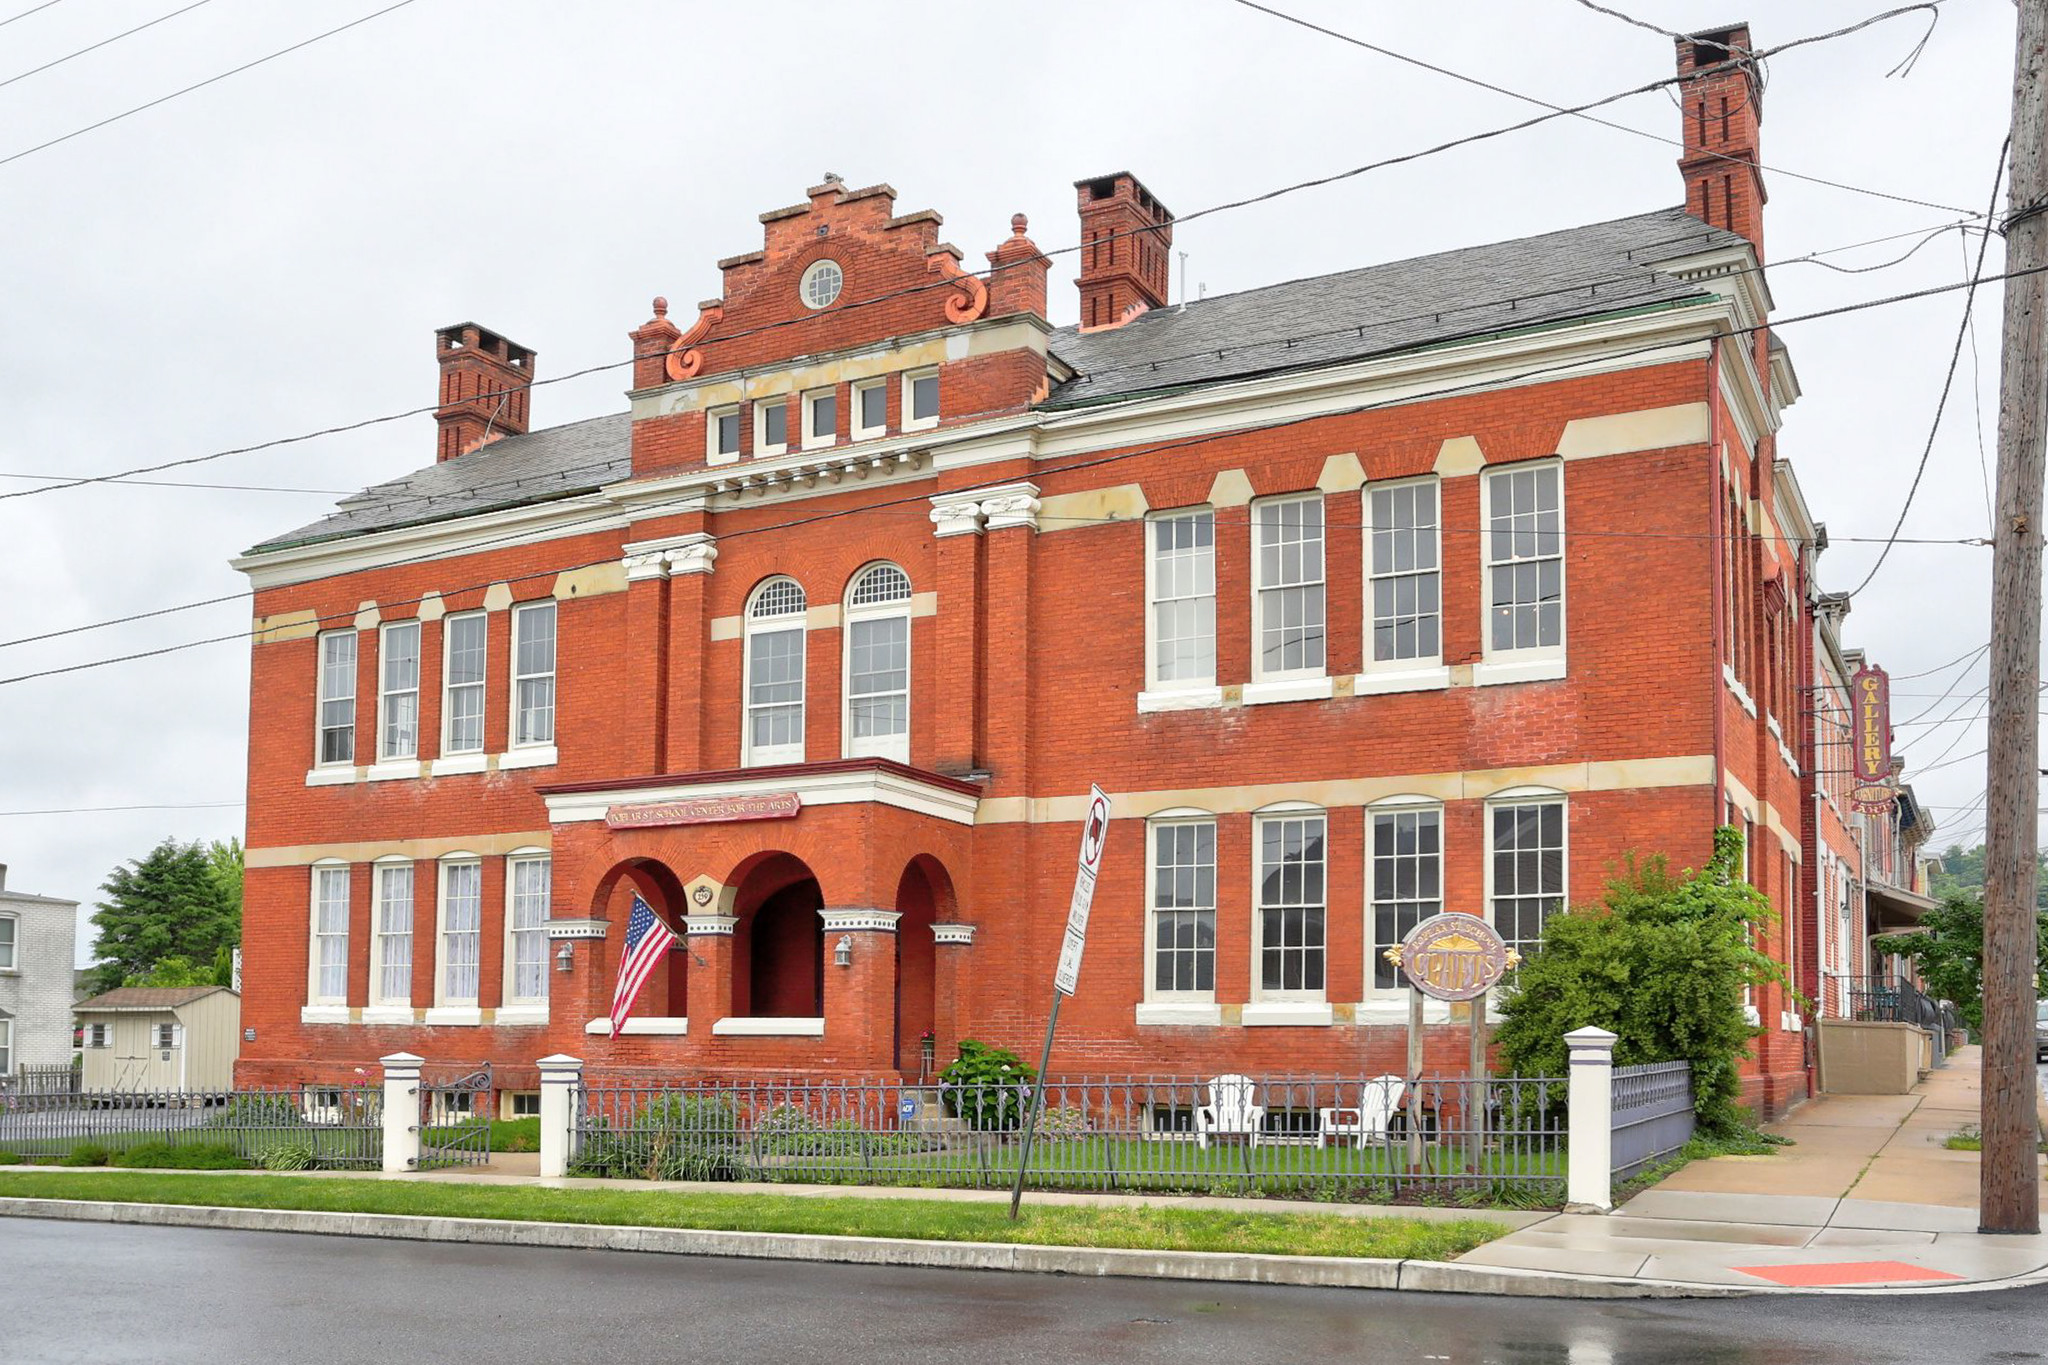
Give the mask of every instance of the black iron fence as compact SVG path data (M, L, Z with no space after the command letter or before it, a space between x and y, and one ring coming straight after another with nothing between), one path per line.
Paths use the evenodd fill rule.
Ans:
M1690 1063L1683 1060L1614 1068L1613 1072L1611 1165L1616 1182L1626 1180L1682 1149L1693 1137L1695 1112Z
M1959 1023L1952 1005L1929 998L1908 978L1886 974L1849 978L1849 1016L1857 1021L1907 1023L1931 1030L1958 1028Z
M1268 1193L1343 1200L1454 1199L1466 1192L1542 1202L1561 1197L1566 1173L1564 1111L1551 1098L1563 1084L1546 1078L1426 1078L1411 1085L1400 1078L1076 1076L1049 1080L1025 1181L1038 1188L1239 1194ZM585 1175L701 1181L752 1181L1002 1188L1016 1177L1033 1087L1027 1083L962 1086L889 1081L671 1083L592 1077L578 1090L571 1169Z
M0 1103L0 1151L33 1162L63 1161L78 1164L206 1164L217 1156L219 1164L250 1163L286 1169L378 1167L382 1151L382 1089L374 1086L300 1086L236 1091L129 1090L7 1095ZM166 1158L161 1149L168 1147L184 1153Z

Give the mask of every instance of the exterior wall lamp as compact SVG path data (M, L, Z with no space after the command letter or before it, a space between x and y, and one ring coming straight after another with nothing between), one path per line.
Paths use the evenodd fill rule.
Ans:
M573 945L571 941L563 940L555 954L557 972L568 973L573 970Z
M840 967L850 967L852 959L852 941L850 935L842 935L838 939L834 948L834 964Z

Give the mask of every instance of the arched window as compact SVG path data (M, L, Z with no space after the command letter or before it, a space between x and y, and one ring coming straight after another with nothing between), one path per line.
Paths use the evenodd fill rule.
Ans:
M780 577L765 581L754 593L746 614L746 711L743 741L743 763L748 766L800 762L804 760L805 634L807 600L803 589L792 579Z
M845 598L845 751L848 756L881 756L908 763L908 746L911 585L907 576L896 564L883 562L868 566L855 576Z

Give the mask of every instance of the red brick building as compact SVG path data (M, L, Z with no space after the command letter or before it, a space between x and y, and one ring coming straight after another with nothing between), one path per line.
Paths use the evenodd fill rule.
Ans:
M528 421L535 353L473 323L440 331L437 461L237 560L254 582L243 1077L262 1082L343 1073L392 1051L523 1068L548 1052L677 1071L915 1072L927 1029L942 1064L963 1035L1026 1048L1042 1026L1088 784L1112 793L1115 814L1079 994L1064 1011L1056 1068L1113 1071L1399 1070L1406 1007L1380 950L1437 909L1483 913L1524 944L1567 900L1591 898L1631 850L1698 864L1724 817L1750 829L1755 883L1790 913L1802 878L1801 691L1810 672L1811 541L1774 436L1797 383L1766 322L1755 78L1722 58L1740 27L1679 44L1685 114L1684 207L1177 305L1167 299L1173 214L1129 172L1078 181L1080 327L1047 323L1050 272L1022 217L973 273L928 211L899 213L888 185L853 190L833 177L762 219L761 243L720 263L722 290L679 323L661 300L635 330L628 412L538 431ZM632 894L641 894L680 940L617 1040L604 1023ZM1765 998L1753 1096L1777 1106L1802 1095L1806 1071L1788 1002ZM1437 1028L1443 1062L1462 1058L1462 1029Z

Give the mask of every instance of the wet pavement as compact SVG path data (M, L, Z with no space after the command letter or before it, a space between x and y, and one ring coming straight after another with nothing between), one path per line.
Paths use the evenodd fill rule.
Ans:
M2048 1287L1939 1296L1573 1302L944 1271L376 1241L297 1235L0 1220L0 1283L8 1288L2 1354L11 1365L56 1361L237 1362L392 1360L522 1362L682 1360L704 1365L875 1360L1189 1365L1294 1359L1475 1365L1865 1365L2041 1360L2048 1351Z

